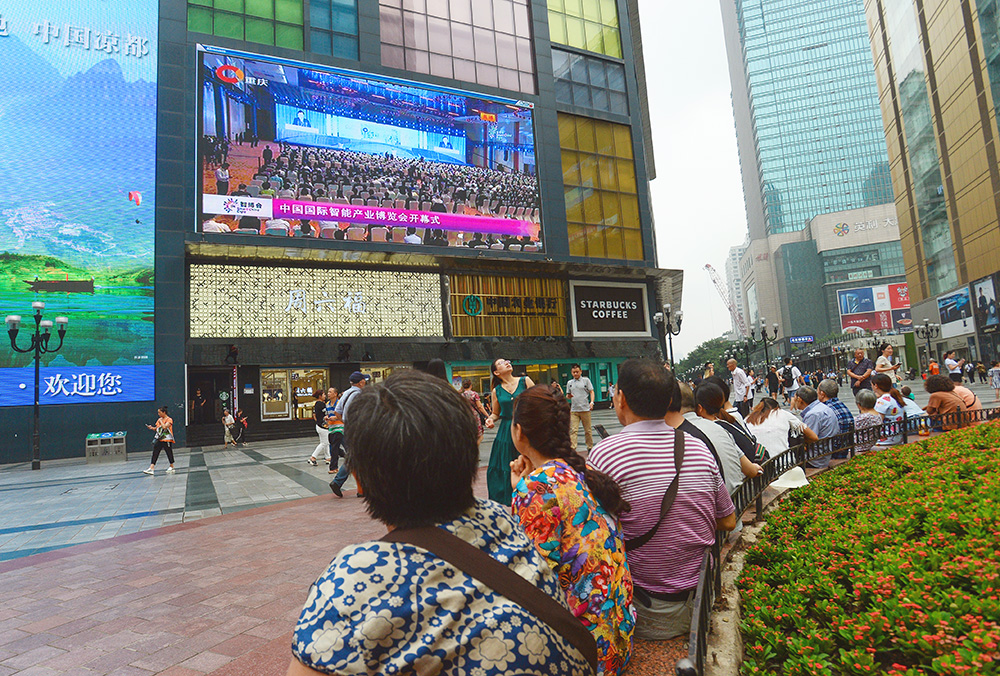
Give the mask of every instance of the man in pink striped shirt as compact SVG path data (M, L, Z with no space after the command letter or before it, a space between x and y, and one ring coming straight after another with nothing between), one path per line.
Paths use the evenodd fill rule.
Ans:
M694 597L703 553L714 544L716 530L732 531L736 523L733 504L711 452L701 440L667 426L664 420L675 389L674 375L651 360L629 360L620 367L614 404L617 415L624 428L621 432L600 442L590 453L588 463L618 481L632 509L621 517L625 540L637 539L656 527L654 536L643 545L628 552L627 558L633 581L638 619L635 632L636 638L662 640L686 634L689 630ZM684 451L676 499L661 524L660 515L662 500L677 471L674 465L674 436L677 432L683 434Z

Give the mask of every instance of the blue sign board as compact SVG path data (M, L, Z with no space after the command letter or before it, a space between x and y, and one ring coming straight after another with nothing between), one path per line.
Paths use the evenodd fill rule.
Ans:
M804 336L794 336L789 338L789 344L797 344L810 343L814 342L814 336L810 335Z

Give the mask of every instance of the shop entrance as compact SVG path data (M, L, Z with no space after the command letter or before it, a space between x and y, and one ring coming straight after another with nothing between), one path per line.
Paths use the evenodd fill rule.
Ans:
M188 425L194 426L209 425L221 421L223 408L229 408L231 404L233 386L232 381L232 368L220 369L193 369L188 371L188 391L186 417Z

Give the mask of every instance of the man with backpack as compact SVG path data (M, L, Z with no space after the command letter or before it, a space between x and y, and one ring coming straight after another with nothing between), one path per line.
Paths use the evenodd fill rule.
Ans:
M795 396L797 390L803 383L803 379L801 371L793 365L792 357L785 357L785 365L781 370L779 374L783 385L786 404L790 402Z

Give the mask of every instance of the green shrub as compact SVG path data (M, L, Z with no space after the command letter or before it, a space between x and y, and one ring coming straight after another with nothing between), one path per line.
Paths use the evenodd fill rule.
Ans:
M742 603L742 629L745 647L743 674L825 675L886 674L891 676L1000 674L1000 424L987 424L949 433L912 445L875 451L812 480L811 486L797 489L770 515L758 541L747 551L745 566L738 581Z

